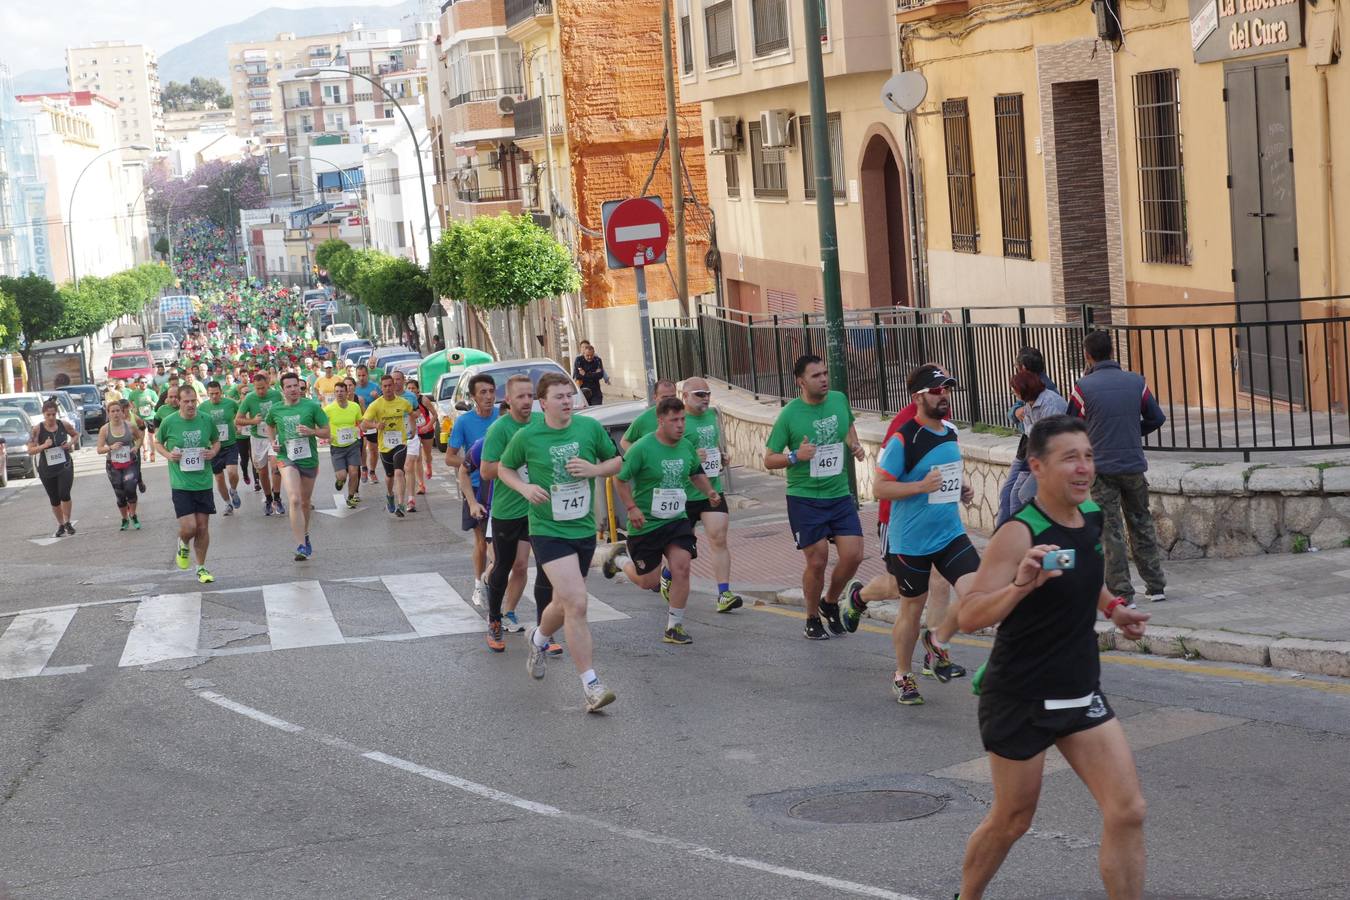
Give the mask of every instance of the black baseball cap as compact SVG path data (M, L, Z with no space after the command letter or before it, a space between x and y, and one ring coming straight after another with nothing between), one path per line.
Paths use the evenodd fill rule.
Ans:
M918 367L909 376L907 384L910 394L922 393L934 388L948 388L957 386L957 380L939 366L929 363Z

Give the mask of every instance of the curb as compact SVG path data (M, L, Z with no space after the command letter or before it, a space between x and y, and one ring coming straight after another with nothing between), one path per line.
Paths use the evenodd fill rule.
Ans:
M1222 631L1164 626L1151 626L1143 640L1135 642L1122 637L1110 623L1098 622L1095 626L1101 650L1183 659L1233 663L1290 670L1307 674L1350 678L1350 642L1271 637ZM758 605L805 606L801 588L777 591L741 592L747 598L753 597ZM892 625L898 612L898 601L889 600L868 604L868 617ZM994 627L975 632L976 636L992 637L997 631Z

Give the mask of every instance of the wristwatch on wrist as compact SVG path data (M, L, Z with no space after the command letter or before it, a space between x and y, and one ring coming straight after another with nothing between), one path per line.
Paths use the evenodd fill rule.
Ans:
M795 465L798 463L798 459L796 451L791 450L787 453L787 457L789 465Z

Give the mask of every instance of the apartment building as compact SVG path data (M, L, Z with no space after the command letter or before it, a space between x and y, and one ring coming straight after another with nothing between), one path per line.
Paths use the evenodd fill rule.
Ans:
M117 139L123 145L138 144L161 150L166 144L165 122L161 101L161 87L156 53L143 45L121 41L97 41L87 46L67 49L66 70L70 92L95 92L117 104ZM125 150L128 157L140 157L148 154Z
M17 277L27 272L50 272L50 249L45 228L17 227L22 223L41 221L44 217L46 187L43 183L34 118L20 109L15 100L8 68L0 63L0 276Z
M750 312L790 315L820 311L823 301L813 168L814 158L804 41L820 41L826 85L829 153L836 211L842 291L846 308L887 307L912 303L905 196L900 168L902 137L895 118L881 106L882 86L892 74L893 6L891 0L821 0L820 34L806 37L801 4L784 0L678 0L678 63L682 97L701 103L705 127L709 190L717 220L727 306Z
M271 40L227 44L227 51L236 133L241 137L257 137L266 147L285 144L284 108L280 80L304 67L328 65L336 58L348 33L328 33L304 36L288 32L278 34Z
M607 307L636 303L635 279L630 270L609 271L601 235L601 206L606 201L639 195L652 174L647 191L673 204L668 156L652 170L666 122L660 29L660 0L615 4L594 0L504 0L507 37L521 48L523 99L512 105L514 145L531 156L533 185L522 182L522 199L576 251L583 282L581 297L587 307ZM706 205L708 192L700 111L681 86L678 113L682 149L690 178L685 190ZM708 221L691 210L688 230L689 294L711 291L715 282L703 263L708 247ZM674 280L664 267L649 272L648 287L654 300L676 296Z

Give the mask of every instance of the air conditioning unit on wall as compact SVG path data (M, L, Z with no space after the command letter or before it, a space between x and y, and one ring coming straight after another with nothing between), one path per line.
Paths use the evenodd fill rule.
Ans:
M786 148L791 146L791 138L792 134L790 126L792 115L787 109L772 109L763 111L760 115L761 135L762 144L766 148Z
M501 95L496 99L497 110L499 114L504 116L513 114L515 108L516 102L515 98L511 95Z
M740 120L735 116L719 116L709 120L709 148L711 153L736 153L739 148Z

